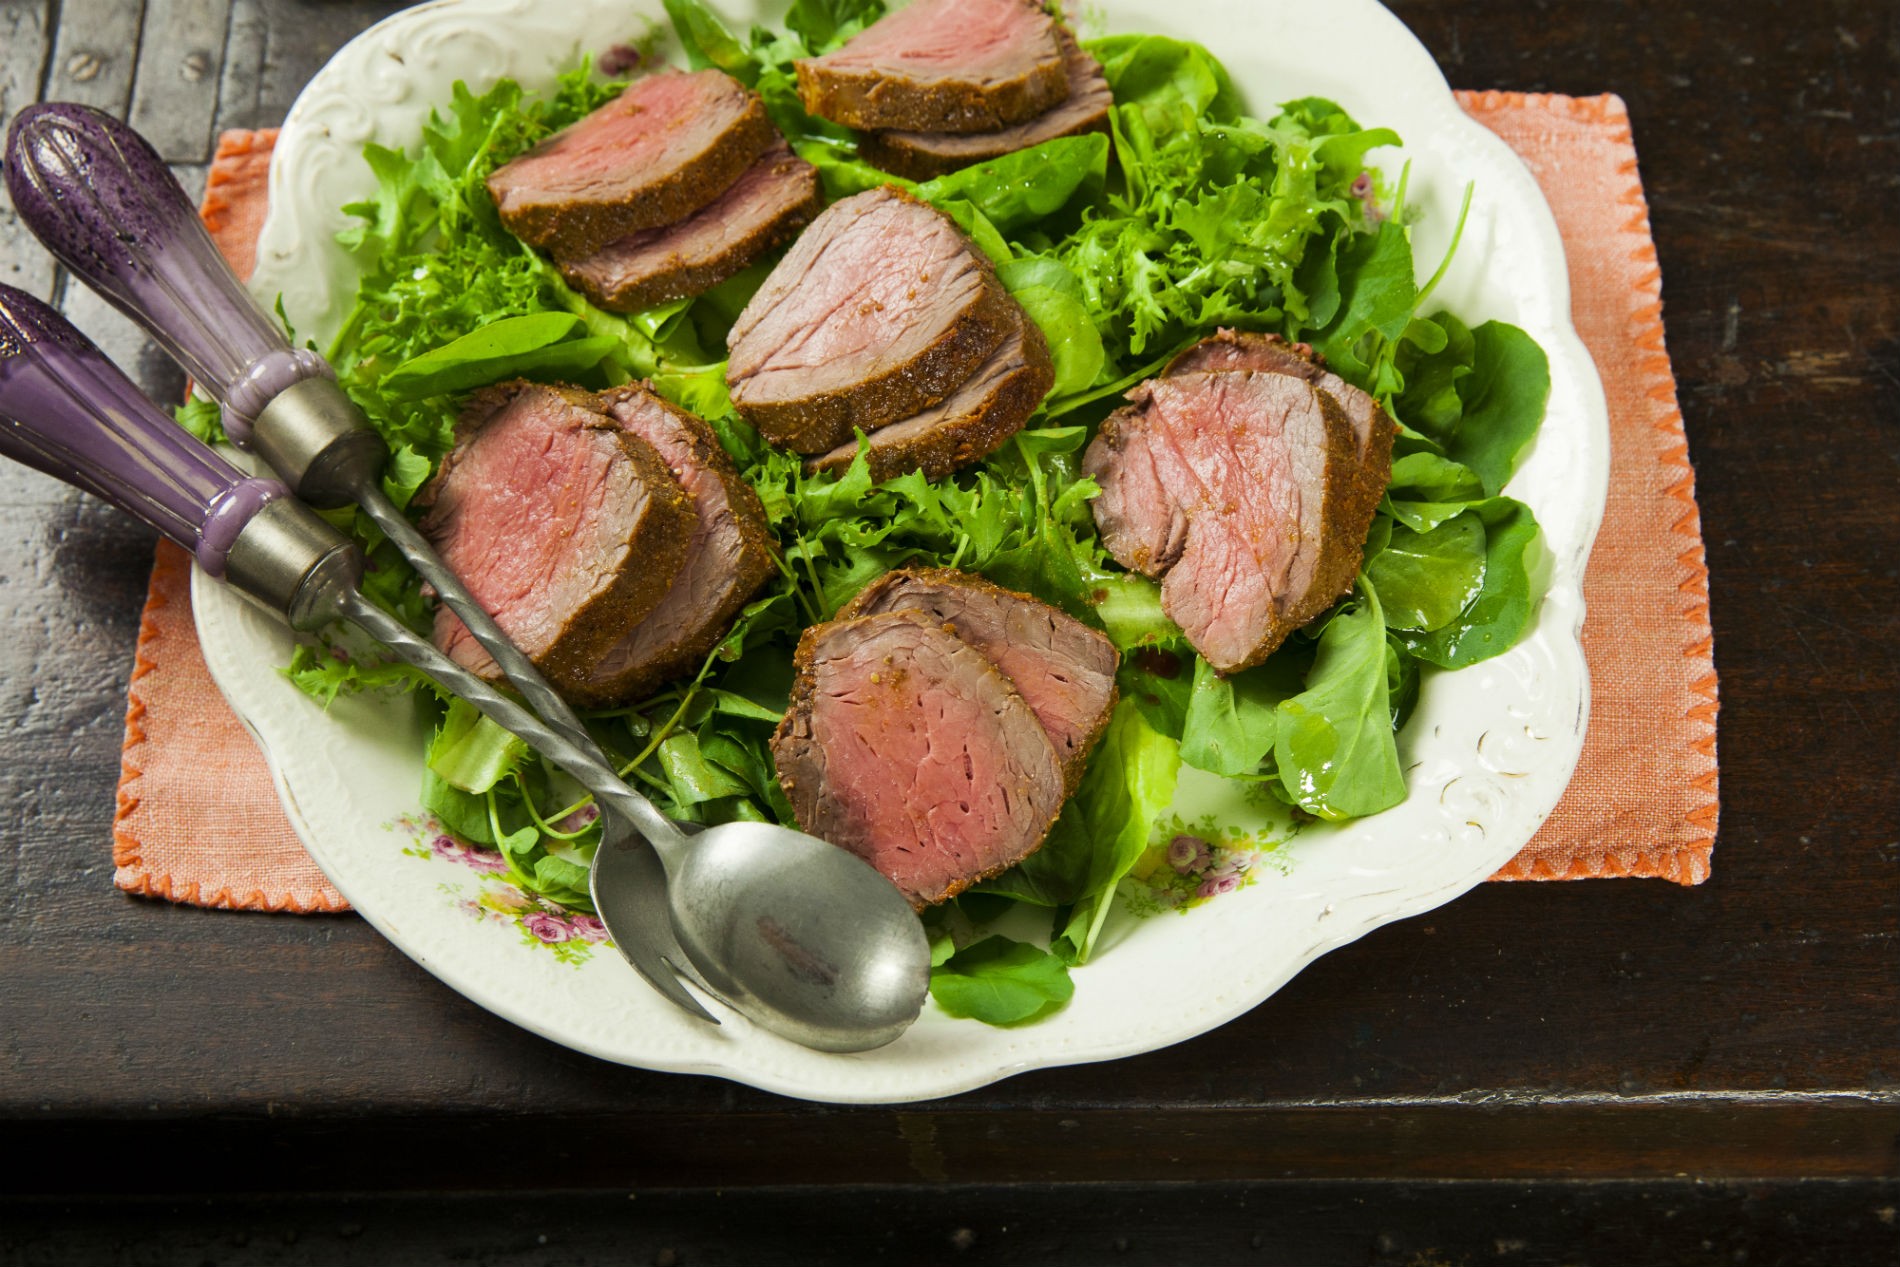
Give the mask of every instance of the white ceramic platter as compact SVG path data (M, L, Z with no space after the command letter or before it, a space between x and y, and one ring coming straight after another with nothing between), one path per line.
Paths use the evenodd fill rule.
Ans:
M1012 1030L953 1020L931 1008L904 1038L879 1052L841 1057L807 1051L732 1017L718 1030L690 1021L646 988L619 956L495 899L496 886L417 825L422 725L407 705L356 698L322 711L277 673L293 647L287 631L200 576L194 589L199 631L216 680L264 749L295 830L340 889L391 941L450 986L507 1019L575 1049L649 1069L711 1073L794 1096L836 1102L891 1102L945 1096L1027 1069L1123 1057L1192 1038L1256 1006L1314 958L1385 923L1436 907L1485 879L1527 842L1555 805L1580 751L1587 706L1580 581L1607 487L1606 404L1590 360L1571 327L1565 262L1553 219L1531 177L1507 147L1459 111L1435 64L1398 21L1371 0L1114 0L1087 7L1086 33L1156 32L1203 41L1226 61L1255 113L1309 93L1337 98L1365 124L1395 126L1409 146L1378 155L1390 172L1409 157L1418 255L1428 273L1444 251L1466 181L1478 190L1462 246L1437 298L1472 323L1495 317L1523 325L1550 354L1554 390L1542 434L1510 492L1534 506L1552 556L1550 583L1534 628L1513 652L1465 672L1429 676L1417 711L1399 741L1411 793L1402 806L1343 828L1308 828L1248 885L1183 914L1138 919L1118 911L1096 960L1077 971L1074 1001L1046 1021ZM480 92L504 75L541 89L584 54L665 25L658 0L446 0L400 13L345 46L297 100L277 146L253 292L268 305L280 296L299 335L328 341L350 300L354 273L333 235L349 222L338 208L374 191L363 144L409 148L458 77ZM1207 798L1220 782L1188 778L1175 806L1186 819L1241 810ZM778 18L778 5L721 0L733 26Z

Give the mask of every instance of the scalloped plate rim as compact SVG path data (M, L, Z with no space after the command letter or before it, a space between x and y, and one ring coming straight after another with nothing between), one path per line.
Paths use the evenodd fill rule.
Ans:
M245 627L242 604L194 571L193 597L212 675L260 745L293 828L360 913L416 962L486 1009L562 1044L609 1060L661 1070L715 1074L788 1095L846 1103L884 1103L954 1094L1033 1068L1120 1058L1186 1040L1254 1008L1312 960L1386 923L1430 910L1480 882L1515 854L1549 813L1576 763L1588 708L1588 679L1580 645L1582 571L1607 493L1607 407L1592 362L1568 319L1568 277L1554 219L1521 161L1498 138L1461 113L1432 60L1395 19L1366 0L1348 0L1331 11L1347 20L1379 24L1387 44L1411 45L1400 59L1415 81L1430 80L1434 127L1462 132L1456 139L1485 156L1508 195L1499 203L1521 216L1540 270L1534 297L1562 318L1539 323L1536 334L1552 358L1554 386L1562 366L1580 432L1569 439L1585 465L1566 520L1544 522L1547 537L1563 542L1537 624L1511 658L1535 644L1556 669L1575 671L1559 687L1572 687L1576 707L1568 726L1545 738L1560 744L1536 775L1541 785L1555 785L1545 804L1515 807L1522 838L1476 851L1432 882L1398 893L1354 893L1320 911L1314 930L1276 947L1272 968L1257 970L1240 987L1182 1008L1150 1008L1148 1024L1084 1041L1038 1042L1056 1029L1031 1026L981 1060L897 1076L855 1078L880 1066L880 1055L774 1060L778 1041L735 1019L714 1055L640 1048L570 1023L550 1023L536 996L463 973L441 953L439 933L420 933L359 868L351 842L334 839L334 823L312 821L296 788L317 778L299 734L310 718L282 709L287 684L258 662L257 630ZM271 166L274 209L288 206L302 139L318 114L318 87L368 41L415 28L442 13L479 14L517 0L440 0L387 18L347 45L298 97ZM296 216L274 211L260 238L259 273L252 286L268 301L271 284L298 255ZM1078 971L1078 999L1106 960ZM1384 815L1353 825L1352 834L1376 831ZM1155 8L1143 0L1104 7L1128 12ZM1482 665L1458 675L1436 675L1434 686L1482 671ZM1220 907L1188 917L1214 921ZM1201 6L1211 10L1237 7L1228 0Z

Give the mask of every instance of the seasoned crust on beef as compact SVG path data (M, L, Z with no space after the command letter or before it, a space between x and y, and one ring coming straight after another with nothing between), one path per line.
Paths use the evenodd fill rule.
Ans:
M478 392L458 420L456 445L417 502L427 509L419 527L476 597L558 691L574 699L590 667L622 629L644 618L663 598L684 562L693 522L692 504L654 450L598 412L590 393L516 381ZM499 669L445 605L436 611L435 640L456 662L490 680L499 680ZM567 496L525 523L513 512L552 486ZM544 578L512 576L508 569L539 559L553 571ZM556 534L541 541L487 537L534 528ZM605 557L570 557L567 551L595 544ZM544 470L534 464L566 458L567 465ZM611 524L598 527L588 515L615 516ZM542 602L563 602L563 610L543 609Z
M793 63L801 100L808 112L859 130L893 129L941 133L988 133L1029 121L1060 103L1069 93L1069 75L1055 37L1056 25L1032 0L920 0L880 20L833 53Z
M1089 755L1105 731L1118 697L1115 675L1121 657L1107 637L1065 613L1029 595L1001 587L976 574L948 568L904 569L889 572L863 589L836 617L843 620L895 611L914 611L938 622L988 657L1032 707L1062 762L1066 794L1073 794L1083 777Z
M932 481L988 456L1018 431L1039 406L1054 382L1053 364L1041 329L1019 310L1014 316L1014 330L983 365L948 398L912 417L889 424L867 435L867 461L873 481L880 482L919 470ZM851 441L806 463L807 471L840 471L848 468L859 450L855 436Z
M1021 310L996 279L991 264L941 211L888 185L852 196L828 207L804 232L754 296L730 331L727 381L736 409L773 442L802 454L824 454L850 440L856 429L870 430L921 412L953 393L1001 345Z
M964 134L922 131L878 130L860 138L860 155L875 166L912 180L922 181L1059 138L1109 130L1109 113L1114 99L1098 62L1079 46L1067 30L1057 26L1055 34L1063 55L1070 89L1065 100L1022 124L991 132Z
M1359 476L1360 494L1375 510L1391 479L1391 453L1397 426L1375 397L1340 378L1326 368L1324 358L1307 343L1292 343L1277 334L1224 329L1177 355L1162 372L1167 376L1204 371L1249 370L1286 374L1306 380L1333 397L1344 410L1355 431L1361 462ZM1372 510L1367 511L1368 528Z
M664 71L634 81L621 96L492 173L486 183L505 225L524 241L571 258L592 253L632 233L675 223L711 203L734 184L777 136L759 98L723 72L710 69L691 73Z
M603 309L630 312L701 293L739 273L761 255L791 240L822 208L817 172L779 139L733 185L710 204L677 223L635 233L588 254L558 260L567 281Z
M672 405L644 384L628 384L598 398L599 407L632 434L651 446L689 497L696 520L684 561L667 594L637 625L620 630L614 643L598 658L575 693L586 706L609 707L643 697L666 682L695 670L724 636L741 609L776 570L777 546L757 494L738 472L709 426L701 419Z
M917 909L947 900L970 885L1006 870L1042 846L1066 796L1058 756L1030 706L989 659L951 632L914 612L892 612L809 627L799 642L790 707L771 741L780 783L803 830L858 854L896 884Z
M1084 455L1084 469L1104 490L1091 506L1105 546L1122 565L1162 579L1162 608L1181 626L1198 652L1223 674L1261 663L1293 631L1328 609L1354 583L1375 501L1366 499L1354 427L1334 398L1300 377L1240 369L1153 379L1130 393L1131 403L1108 418Z

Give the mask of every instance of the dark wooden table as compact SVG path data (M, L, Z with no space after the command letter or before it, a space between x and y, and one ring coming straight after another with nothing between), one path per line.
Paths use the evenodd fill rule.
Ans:
M0 467L0 1147L17 1164L0 1200L0 1261L332 1261L926 1262L1877 1263L1900 1261L1900 562L1900 5L1867 3L1404 0L1395 6L1461 86L1622 94L1634 120L1664 273L1668 330L1700 483L1721 683L1722 826L1712 881L1492 885L1326 957L1254 1012L1201 1039L1133 1060L1025 1075L948 1101L900 1108L819 1108L707 1078L663 1076L601 1064L510 1027L442 987L357 919L221 914L126 898L111 886L109 835L129 664L152 541L121 515L18 468ZM0 117L37 98L78 98L130 116L197 185L217 129L277 122L300 86L344 40L396 5L255 0L0 0ZM0 209L0 278L55 298L155 393L178 391L177 373L82 288L68 283Z

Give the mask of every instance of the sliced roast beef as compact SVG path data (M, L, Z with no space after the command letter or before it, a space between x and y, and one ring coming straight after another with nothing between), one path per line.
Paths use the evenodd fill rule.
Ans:
M859 854L920 907L945 900L976 881L1012 866L1041 845L1066 798L1061 761L1033 710L987 657L939 623L913 612L900 611L813 626L801 637L790 710L773 738L773 751L782 786L803 829Z
M870 430L920 412L946 398L990 356L1006 337L1020 309L996 280L990 265L946 215L889 186L848 197L821 212L774 269L730 330L727 380L735 407L773 442L803 454L823 454L850 440L855 428Z
M896 611L914 611L956 634L994 663L1035 713L1063 765L1067 790L1072 793L1080 782L1088 756L1106 726L1115 703L1119 657L1112 643L1103 635L1056 608L1027 595L1002 588L972 574L950 569L895 570L874 582L840 613L841 620Z
M1381 497L1390 479L1390 453L1396 426L1374 397L1327 370L1318 354L1306 343L1291 343L1280 335L1223 329L1177 356L1164 371L1167 375L1234 370L1253 370L1290 375L1310 382L1334 398L1352 423L1362 464L1362 480Z
M1059 104L1069 92L1069 79L1055 35L1056 25L1034 0L919 0L879 20L839 49L823 56L794 63L799 92L807 111L860 130L887 129L951 133L989 132L1023 123Z
M1239 370L1191 373L1151 380L1130 393L1131 404L1108 417L1084 456L1084 470L1104 489L1092 506L1104 544L1122 565L1162 579L1162 606L1204 658L1222 673L1258 664L1293 631L1330 607L1353 584L1377 499L1366 496L1353 426L1331 395L1303 379L1276 373Z
M864 158L884 170L920 181L1058 138L1108 130L1113 97L1099 63L1076 43L1068 32L1058 26L1055 35L1062 50L1069 89L1064 101L1026 122L997 131L967 134L890 130L874 132L864 137L859 150Z
M630 312L703 292L737 274L761 254L790 240L822 207L816 169L796 155L779 139L725 192L708 205L677 223L628 235L591 254L560 261L567 280L598 305L611 311Z
M692 503L650 445L597 411L585 392L514 382L481 394L469 405L457 443L419 499L428 509L420 528L478 601L561 693L579 695L594 664L628 626L641 620L660 603L684 563L695 520ZM499 672L459 620L445 606L436 612L435 643L460 664L491 679Z
M948 398L909 418L885 426L866 435L867 460L873 480L881 482L916 470L933 480L984 458L1022 428L1053 384L1053 366L1042 330L1019 311L1013 316L1011 333L997 350ZM813 470L841 470L849 466L858 452L856 437L806 465Z
M606 394L599 403L622 428L655 451L691 501L694 519L683 562L664 597L636 624L620 627L617 638L587 671L573 691L579 703L603 708L643 697L667 681L694 670L725 635L733 619L775 569L775 544L758 495L743 479L704 421L668 403L643 385L632 384Z
M486 182L506 226L524 240L571 258L589 254L629 234L678 222L712 202L742 176L776 136L759 98L720 70L690 72L664 71L636 80L619 97L492 173Z

